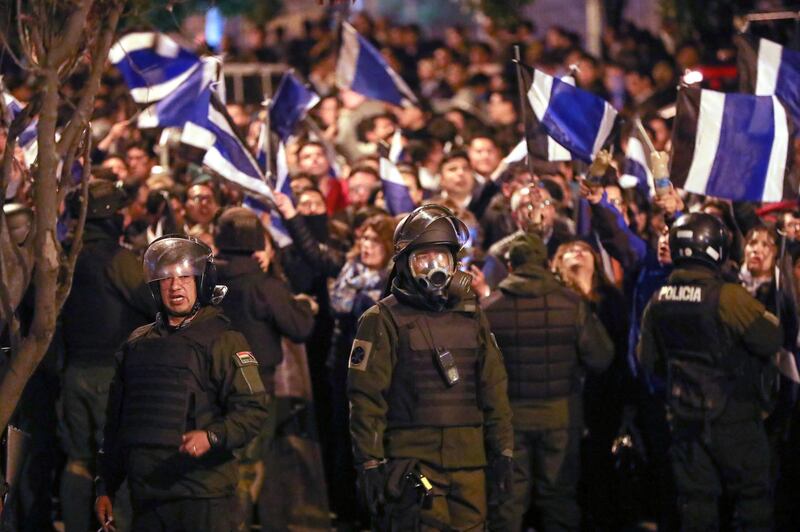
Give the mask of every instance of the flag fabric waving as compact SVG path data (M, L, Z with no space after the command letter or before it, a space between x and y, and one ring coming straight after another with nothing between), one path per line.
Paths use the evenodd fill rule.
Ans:
M610 103L591 93L578 88L563 80L534 69L531 82L528 88L528 99L536 117L547 134L571 153L573 157L591 163L597 153L604 146L614 128L617 112Z
M154 32L139 32L126 35L113 45L109 52L109 59L118 69L130 90L131 97L138 103L153 103L166 97L179 87L192 73L200 67L201 61L196 55L182 47L168 36Z
M526 108L524 112L524 122L527 145L527 153L535 159L553 162L562 161L569 161L573 159L571 153L548 134L537 117L530 105L530 101L526 98L524 104ZM532 84L534 70L530 67L520 63L520 73L525 88L529 88ZM562 76L561 80L574 86L576 81L570 76Z
M417 98L402 78L390 67L377 49L366 39L359 34L352 25L345 22L342 26L342 43L336 69L336 82L339 87L350 89L367 97L387 102L399 106L405 101L417 102Z
M392 216L413 211L415 207L414 203L410 195L408 187L403 178L396 165L387 158L380 158L380 174L383 190L384 199L387 209Z
M306 113L318 103L320 99L318 95L303 84L290 70L284 74L274 95L270 110L270 128L280 136L282 141L286 142L296 126Z
M139 117L139 127L183 127L181 142L206 151L202 162L223 177L241 186L252 193L271 199L272 193L258 164L237 134L231 118L211 86L216 78L215 70L216 65L204 62L204 67L196 70L170 95L144 110Z
M800 51L791 50L767 39L756 39L749 36L740 35L735 38L739 52L738 57L738 66L741 91L761 96L777 96L784 105L791 116L795 124L800 123Z
M760 96L741 94L728 94L704 89L682 88L679 93L673 135L672 162L670 171L673 184L690 192L743 201L770 202L796 196L798 191L786 181L792 155L791 142L792 124L783 106L776 96Z

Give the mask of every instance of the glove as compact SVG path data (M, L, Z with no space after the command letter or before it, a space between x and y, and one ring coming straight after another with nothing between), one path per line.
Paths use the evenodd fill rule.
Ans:
M359 466L357 484L361 495L371 515L375 516L379 514L385 504L385 489L386 481L384 468L382 464L376 466L365 468Z
M490 470L491 480L498 493L507 496L511 494L513 482L514 470L513 472L514 463L513 458L503 455L501 455L494 458L490 464Z

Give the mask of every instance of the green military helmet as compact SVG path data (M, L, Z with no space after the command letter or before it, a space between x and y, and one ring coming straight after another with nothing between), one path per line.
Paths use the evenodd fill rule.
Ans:
M243 207L232 207L225 210L220 216L216 225L215 244L220 251L249 253L265 249L265 240L264 229L257 215L252 211Z

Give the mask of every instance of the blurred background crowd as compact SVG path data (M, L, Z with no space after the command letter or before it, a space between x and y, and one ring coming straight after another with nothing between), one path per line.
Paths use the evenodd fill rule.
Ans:
M320 520L306 527L350 529L364 525L364 515L356 500L345 394L347 360L359 316L381 297L391 267L393 230L399 218L388 214L383 198L379 160L398 130L404 147L398 167L416 205L429 202L447 205L469 226L471 239L461 267L473 274L476 294L485 299L507 274L504 257L511 238L535 220L542 226L551 266L563 283L587 299L615 342L615 361L607 371L586 382L580 496L586 529L612 530L670 521L673 514L665 455L668 437L662 402L642 398L634 352L641 315L651 293L671 271L665 231L679 213L702 210L720 217L735 236L726 275L739 281L784 323L786 352L797 353L798 330L795 287L800 287L800 208L794 201L771 205L737 203L672 191L652 199L638 187L622 188L613 166L602 181L585 184L586 165L576 162L523 161L507 165L500 163L523 136L521 101L512 57L514 44L520 46L523 62L556 76L573 72L577 86L604 97L626 117L640 116L656 150L670 150L671 113L680 78L688 70L702 72L705 86L723 90L736 86L734 28L725 3L711 2L720 19L692 35L680 34L676 19L664 18L660 27L645 29L620 16L601 30L598 51L587 52L585 32L521 17L511 22L429 27L355 10L348 20L370 40L416 93L420 102L396 107L335 87L337 36L329 12L288 27L238 19L214 46L227 64L269 64L272 87L285 69L293 68L321 98L285 146L294 202L279 194L280 231L270 215L260 210L267 246L252 253L274 284L262 316L272 347L285 338L303 346L314 402L286 401L271 434L273 449L254 451L244 491L259 510L255 518L265 530L276 505L287 503L287 485L314 480L320 493L295 499ZM113 213L88 220L84 239L111 238L137 255L157 236L179 232L195 236L219 251L217 221L223 212L242 205L244 196L238 187L193 163L192 151L160 131L136 128L137 108L115 68L108 66L95 102L90 196L113 199ZM65 381L69 368L109 367L114 351L86 357L82 337L96 334L101 312L85 294L68 299L50 353L28 385L13 421L33 436L31 453L15 505L16 525L21 530L50 530L63 515L90 512L80 495L91 475L103 414L101 406L83 406L92 414L76 422L65 407L83 397L102 398L107 381ZM794 387L786 385L768 423L772 446L779 524L797 524L798 434ZM237 94L236 76L249 88L248 74L227 74L228 109L240 135L255 152L265 111L259 99ZM21 164L5 205L11 227L23 237L31 203L29 178ZM282 434L319 442L321 473L279 465L293 445L278 446ZM639 461L610 452L622 424L640 431ZM134 310L114 340L122 341L133 328L152 319L150 302L130 293L126 299ZM4 86L25 103L37 89L4 60ZM792 25L764 25L754 30L786 43L798 37ZM281 355L263 354L262 373L280 389ZM63 206L60 238L69 246L74 208L69 198ZM188 23L177 36L202 48L212 45ZM617 140L620 169L628 125ZM78 294L93 281L76 277L73 293Z

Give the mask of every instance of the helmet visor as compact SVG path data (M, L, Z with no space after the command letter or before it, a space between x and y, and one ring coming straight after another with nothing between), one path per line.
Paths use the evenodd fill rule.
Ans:
M409 257L409 267L414 277L426 277L432 272L440 272L447 277L454 269L454 260L452 252L447 248L443 246L437 246L435 247L418 249L412 252Z
M146 250L143 261L144 276L147 283L169 278L188 276L202 276L205 270L206 263L211 255L211 250L206 245L194 240L190 240L184 237L166 237L154 241Z

